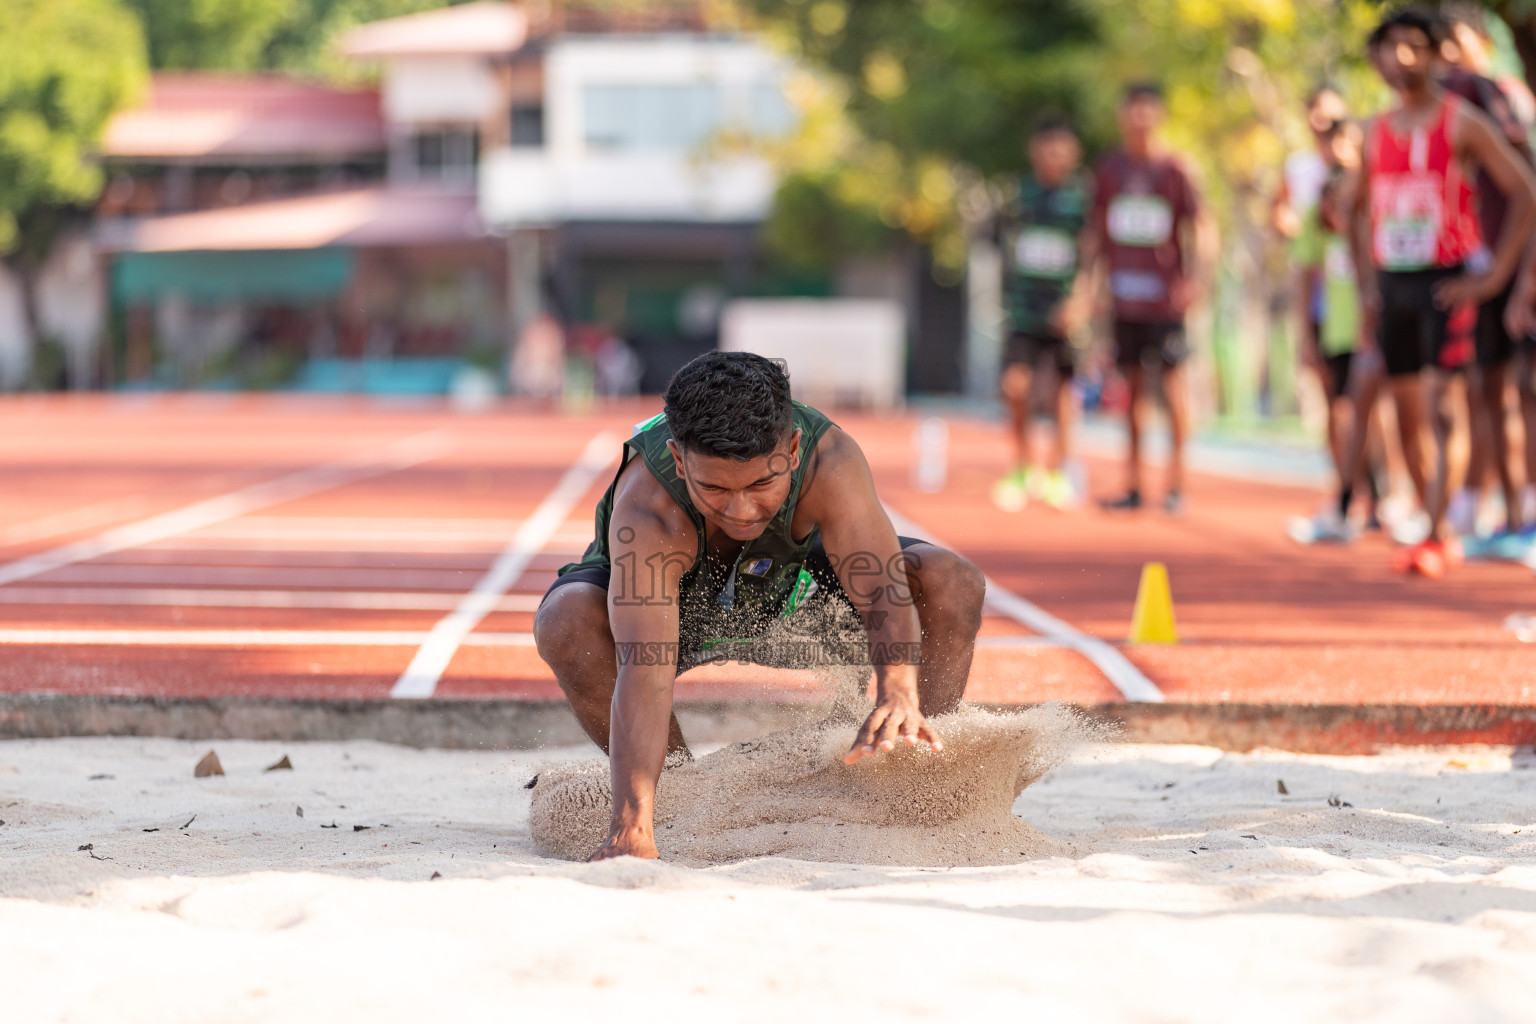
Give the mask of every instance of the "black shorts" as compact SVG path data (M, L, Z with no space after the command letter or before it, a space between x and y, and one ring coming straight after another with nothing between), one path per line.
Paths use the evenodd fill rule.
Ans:
M822 540L818 537L807 556L804 566L816 580L817 588L814 600L838 600L852 608L852 603L842 586L825 551ZM541 600L541 606L555 591L564 586L579 583L591 584L607 591L611 576L611 566L594 566L577 568L556 578ZM680 672L709 660L698 645L683 643L678 653L676 669ZM898 536L900 547L904 551L913 546L926 542L915 538ZM770 616L761 620L760 636L774 623L774 618ZM732 640L749 640L755 637L744 636Z
M1023 332L1014 332L1006 340L1001 364L1005 371L1010 365L1023 364L1035 370L1050 365L1063 379L1069 379L1075 374L1075 365L1070 342L1063 336L1045 332L1034 334Z
M1321 356L1326 370L1324 382L1325 390L1330 401L1336 401L1343 398L1348 394L1349 378L1353 363L1353 351Z
M1476 362L1479 367L1498 367L1509 361L1515 353L1515 345L1504 326L1504 315L1513 291L1513 281L1501 294L1478 307L1475 333Z
M1177 322L1141 322L1116 319L1113 330L1117 366L1123 369L1139 366L1149 370L1160 364L1164 368L1178 367L1188 357L1189 351L1183 323Z
M1462 267L1406 272L1380 271L1379 288L1382 305L1377 334L1378 343L1388 376L1394 377L1417 374L1428 366L1450 371L1462 369L1472 360L1470 337L1463 337L1453 327L1451 313L1438 307L1434 302L1433 289L1441 281L1462 274Z

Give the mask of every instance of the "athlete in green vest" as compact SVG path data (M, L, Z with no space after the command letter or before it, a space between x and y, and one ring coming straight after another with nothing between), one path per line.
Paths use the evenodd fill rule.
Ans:
M875 492L870 469L857 443L822 414L791 399L788 376L779 365L755 354L712 352L679 369L667 388L664 414L639 425L624 447L622 466L596 509L596 537L581 561L564 567L540 605L534 630L539 652L553 670L584 730L610 757L614 810L609 837L593 859L630 855L657 858L653 827L655 785L669 755L689 756L671 704L675 674L723 651L740 660L770 660L752 645L780 620L818 621L811 609L833 600L850 604L865 625L877 699L845 759L850 763L894 748L898 742L943 747L926 718L955 709L964 691L981 616L985 582L979 570L949 550L897 536Z

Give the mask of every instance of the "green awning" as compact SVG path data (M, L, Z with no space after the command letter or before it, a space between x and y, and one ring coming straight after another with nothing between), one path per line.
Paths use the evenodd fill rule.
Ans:
M194 302L205 303L235 300L268 301L325 299L339 294L351 278L354 265L353 250L346 248L295 250L122 253L114 258L112 270L113 297L120 305L147 301L177 293Z

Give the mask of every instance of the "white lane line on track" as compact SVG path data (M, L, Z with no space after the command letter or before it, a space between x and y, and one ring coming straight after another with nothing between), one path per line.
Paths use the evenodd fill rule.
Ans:
M458 593L371 591L314 591L214 589L117 589L86 587L15 586L0 588L0 604L51 605L204 607L447 611L457 607L461 599ZM495 610L502 612L535 611L542 594L510 594L501 598Z
M114 520L126 518L142 513L146 504L145 498L138 496L114 499L78 508L61 511L37 519L0 528L0 548L45 539L66 533L102 526Z
M408 467L442 455L451 447L445 431L432 431L392 443L380 454L355 456L292 473L111 530L87 540L75 542L0 565L0 586L132 547L170 537L333 488Z
M419 646L429 641L433 634L421 631L239 629L0 629L0 645L63 646L151 646L172 648L194 646L244 647L259 646L360 646L364 647ZM461 641L465 646L534 646L533 633L475 633Z
M1010 618L1062 646L1077 651L1098 668L1121 693L1128 702L1165 703L1165 695L1118 650L1103 640L1085 634L1026 599L1003 587L990 577L986 577L986 603L996 612ZM899 533L928 540L937 545L951 547L887 505L886 510Z
M582 498L596 479L619 458L619 437L605 431L593 437L580 456L511 539L489 571L465 594L457 608L438 622L390 693L396 699L429 699L457 649L511 587L547 541L561 528L576 502Z

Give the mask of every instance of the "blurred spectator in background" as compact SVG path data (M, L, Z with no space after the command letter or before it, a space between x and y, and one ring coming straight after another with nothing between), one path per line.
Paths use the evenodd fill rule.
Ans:
M565 348L563 332L560 323L549 312L540 312L532 318L524 328L512 357L509 374L509 389L510 393L542 398L551 398L561 395L563 387Z
M1181 160L1164 151L1156 136L1166 112L1160 87L1143 82L1127 88L1117 114L1122 147L1105 154L1095 170L1094 196L1084 242L1084 257L1094 274L1105 273L1113 315L1113 341L1116 363L1129 388L1127 489L1122 496L1102 503L1106 510L1131 511L1141 508L1141 415L1148 373L1155 375L1167 411L1172 441L1163 507L1169 514L1180 511L1184 478L1183 450L1189 416L1181 368L1189 353L1184 324L1185 315L1202 297L1202 284L1214 262L1218 240L1192 178Z
M599 396L610 398L638 395L643 367L633 348L611 330L605 330L594 348L592 355L595 393Z
M1285 238L1294 240L1301 235L1307 215L1314 209L1324 184L1339 166L1334 146L1336 139L1335 129L1348 117L1344 100L1335 88L1325 84L1314 90L1307 100L1307 121L1315 146L1292 154L1285 160L1279 191L1272 205L1271 218L1273 228Z
M1478 307L1475 329L1475 368L1468 396L1471 419L1471 451L1466 486L1453 497L1447 514L1453 529L1462 534L1474 534L1490 468L1496 472L1506 505L1502 532L1519 533L1525 520L1516 468L1513 464L1505 399L1508 367L1517 349L1504 324L1504 315L1514 284L1512 280L1503 292ZM1533 161L1525 127L1514 114L1510 100L1500 85L1483 73L1489 66L1486 30L1480 9L1464 10L1465 5L1449 5L1442 10L1439 77L1443 87L1486 114L1528 166ZM1504 232L1509 213L1508 198L1487 173L1473 168L1483 247L1474 255L1470 269L1485 273ZM1523 401L1536 402L1529 391Z
M1494 63L1495 44L1491 34L1488 9L1482 5L1468 0L1454 0L1441 5L1440 12L1447 22L1451 39L1460 52L1459 64L1468 71L1493 79L1507 99L1515 117L1527 129L1536 126L1536 97L1525 80L1518 74L1495 70Z
M1082 147L1071 125L1062 119L1046 119L1034 130L1028 145L1030 171L1021 178L1017 209L1001 226L1003 293L1010 328L1002 357L1001 387L1009 407L1014 445L1014 467L994 486L993 501L1004 510L1021 510L1032 496L1058 509L1077 503L1077 490L1067 472L1073 416L1074 359L1069 335L1082 319L1079 244L1087 213L1088 189L1078 172ZM1030 442L1031 392L1039 384L1046 395L1046 414L1054 421L1055 439L1047 469L1041 469Z
M1298 304L1308 309L1317 295L1317 316L1303 318L1303 357L1316 373L1327 403L1327 445L1336 470L1340 504L1326 509L1313 519L1293 522L1290 533L1301 544L1348 540L1353 535L1347 519L1349 483L1363 484L1369 501L1366 528L1379 527L1376 476L1371 466L1353 467L1350 458L1350 440L1355 429L1368 430L1376 387L1371 368L1355 366L1361 326L1361 303L1350 238L1350 212L1358 182L1364 134L1357 124L1340 120L1322 138L1337 167L1323 187L1314 208L1307 214L1293 251L1297 266Z

